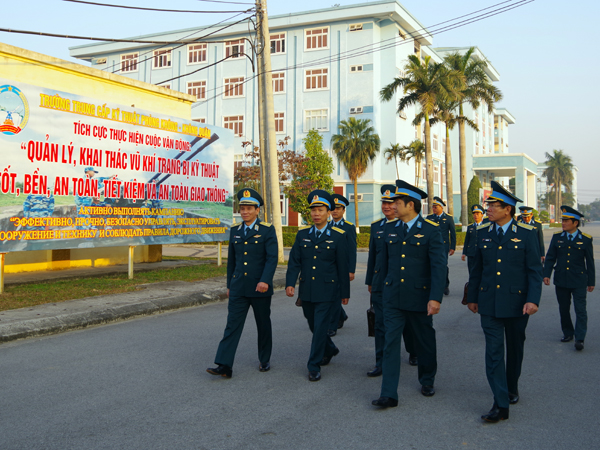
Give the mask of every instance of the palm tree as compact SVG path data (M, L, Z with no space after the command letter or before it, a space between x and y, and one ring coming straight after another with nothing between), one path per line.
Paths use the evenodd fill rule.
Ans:
M558 212L561 205L561 196L562 186L564 186L569 193L572 187L573 177L573 165L571 157L564 153L562 149L560 150L553 150L553 154L545 153L547 168L544 170L543 174L547 179L549 183L553 184L553 189L555 192L555 219L558 219Z
M405 162L409 163L410 159L414 158L415 162L415 185L419 187L420 181L420 175L422 172L422 161L425 156L425 145L420 139L416 139L407 146L403 146L405 153Z
M427 185L429 212L432 213L433 197L433 163L431 149L431 133L429 120L439 102L449 102L458 99L462 81L458 73L447 69L443 64L431 62L431 57L425 56L423 62L415 55L410 55L404 69L406 75L394 78L393 82L383 88L380 92L380 96L383 101L390 101L398 89L402 88L404 96L400 98L397 109L398 113L413 105L419 105L424 116L425 128L425 155L427 170ZM419 124L413 122L414 126Z
M332 136L331 140L332 148L339 159L344 165L354 186L355 226L359 232L358 198L357 193L357 180L365 173L368 168L369 162L374 160L380 150L380 139L378 134L374 133L374 128L370 125L371 121L368 119L357 119L351 117L347 120L342 120L338 126L339 133Z
M389 161L394 160L397 174L397 179L399 179L398 159L399 160L405 163L406 159L406 146L400 146L400 144L394 144L390 143L390 147L384 150L384 154L386 158L386 165Z
M460 186L461 196L461 221L464 232L468 222L467 177L466 137L464 114L463 104L469 104L475 109L479 108L481 103L487 104L489 114L493 113L493 105L502 99L502 92L492 84L485 72L487 61L471 59L472 55L475 51L475 47L471 47L467 52L461 55L458 51L447 55L444 59L448 68L461 74L464 82L461 92L462 96L458 103L459 143Z

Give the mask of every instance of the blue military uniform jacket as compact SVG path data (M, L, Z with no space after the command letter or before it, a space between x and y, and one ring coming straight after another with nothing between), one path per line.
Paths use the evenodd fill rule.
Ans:
M593 238L579 230L573 240L569 242L567 232L559 232L553 235L546 257L544 267L544 277L549 278L554 268L554 284L560 287L569 288L577 288L591 286L595 286L595 266L593 252Z
M474 257L476 252L477 246L477 225L474 223L467 227L463 248L462 254L468 257ZM484 223L480 224L483 225Z
M401 309L409 311L426 312L429 300L442 301L446 278L447 257L441 235L440 228L437 224L419 216L405 237L402 231L403 222L397 219L390 221L385 225L384 236L385 244L382 250L382 273L384 277L383 297L385 302L391 302Z
M543 230L543 225L541 221L537 220L534 219L531 223L527 224L535 227L537 232L538 240L540 247L540 256L544 256L545 252L545 248ZM517 221L520 222L525 223L521 215L517 217Z
M286 275L286 286L295 286L298 276L300 277L298 297L303 301L312 302L331 302L337 299L350 297L350 288L347 241L344 231L336 227L326 227L321 236L316 238L315 227L311 226L299 230L289 256L288 268Z
M227 278L227 287L230 291L230 296L255 297L267 297L273 295L273 278L278 262L278 243L274 227L268 223L256 221L253 227L244 235L245 224L235 224L231 227L228 251ZM263 282L269 285L269 289L263 293L256 291L258 282Z
M539 305L542 288L542 266L540 260L539 246L534 227L512 220L505 235L500 240L493 222L489 222L478 227L476 258L474 266L470 274L468 296L468 303L477 303L479 313L499 318L519 317L523 316L523 307L525 303L533 303Z
M379 292L383 291L384 282L384 278L382 274L382 251L385 244L384 235L385 226L387 222L386 217L373 222L371 225L368 260L365 284L372 287L371 292Z
M437 223L439 225L446 253L448 253L450 249L455 250L456 248L456 233L454 220L451 216L444 212L439 218L434 214L427 216L427 219Z
M349 273L355 273L356 269L357 253L357 239L356 230L355 225L350 222L345 221L342 217L339 224L334 226L343 230L347 240L348 246L349 268ZM333 228L333 220L328 223L329 228Z

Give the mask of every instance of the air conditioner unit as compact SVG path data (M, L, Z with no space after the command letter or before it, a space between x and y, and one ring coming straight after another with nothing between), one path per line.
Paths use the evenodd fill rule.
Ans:
M350 110L350 114L359 114L363 112L363 107L351 107Z
M356 195L358 203L359 202L363 201L363 194L360 194L360 193ZM353 202L355 194L350 194L349 201Z
M106 64L107 60L107 58L105 57L101 58L96 58L92 59L92 63L96 65L99 64Z

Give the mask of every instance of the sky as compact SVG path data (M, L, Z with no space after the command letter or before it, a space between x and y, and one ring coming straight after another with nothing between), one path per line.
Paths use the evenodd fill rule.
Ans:
M600 15L600 2L589 0L570 2L555 0L535 0L530 3L487 19L434 36L434 47L478 46L500 74L498 85L504 97L497 107L505 107L517 120L509 129L510 153L525 153L541 164L545 159L545 153L560 148L570 156L578 169L578 202L586 204L600 197L600 187L595 185L596 169L600 167L600 154L594 133L596 108L600 97L600 61L597 45L600 35L597 19ZM0 16L0 28L95 37L121 38L211 24L232 16L231 11L246 10L250 5L223 4L194 0L143 0L95 0L96 2L153 8L188 10L226 10L227 14L177 13L131 10L74 3L63 0L29 0L20 8L5 8ZM499 3L504 0L462 0L458 2L443 0L403 0L402 5L426 27ZM0 32L1 42L71 61L82 62L69 57L68 47L85 44L91 41L65 39ZM282 0L268 0L268 14L275 15L334 6L369 2L349 0L334 0L329 3L317 0L305 0L299 3ZM519 0L510 0L506 4L515 3Z

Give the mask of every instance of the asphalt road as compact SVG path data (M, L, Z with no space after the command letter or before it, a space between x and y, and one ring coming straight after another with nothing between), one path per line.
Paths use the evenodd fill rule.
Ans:
M510 409L510 420L497 424L483 424L479 417L492 406L492 397L484 372L484 341L478 318L461 305L462 287L467 278L466 264L457 254L450 258L451 296L445 297L440 314L434 319L438 346L437 394L429 399L421 396L415 368L407 365L407 355L403 355L398 407L379 411L369 404L378 397L381 379L365 377L374 364L374 342L367 336L366 315L368 296L363 282L367 253L359 253L359 270L347 311L350 318L334 340L342 352L324 370L321 382L309 383L306 367L311 336L300 309L280 291L273 297L272 314L274 341L271 372L259 373L256 351L256 332L253 317L249 317L238 351L232 380L211 376L204 371L211 365L226 321L226 303L218 303L52 336L0 344L0 450L33 449L355 449L378 448L424 449L595 449L600 447L600 416L597 410L600 339L598 291L588 295L589 330L584 351L576 353L572 343L562 344L554 287L544 287L540 312L529 320L519 403ZM582 231L600 237L600 225L589 224Z

